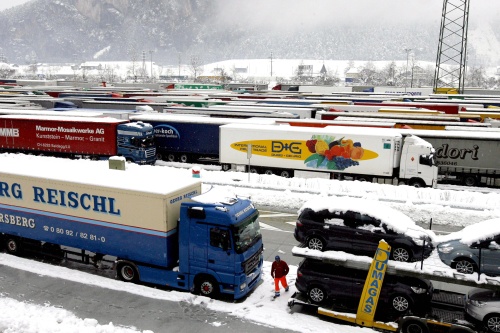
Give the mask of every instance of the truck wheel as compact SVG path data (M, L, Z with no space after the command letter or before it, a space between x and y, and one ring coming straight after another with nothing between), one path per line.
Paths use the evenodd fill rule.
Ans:
M461 258L461 259L455 261L454 267L458 272L466 274L470 274L474 273L477 269L476 270L476 265L472 260L465 258Z
M293 177L292 174L292 172L288 170L283 170L280 172L280 176L285 178L289 178Z
M401 331L403 333L428 333L429 331L427 327L422 323L416 320L409 320L403 324Z
M490 333L500 333L500 314L490 314L484 318L484 325Z
M365 176L360 176L355 179L361 182L372 182L372 181L371 177Z
M323 288L318 286L314 286L310 288L308 292L308 296L311 302L318 305L324 304L327 298L327 294Z
M209 297L214 298L217 294L218 296L219 288L218 283L211 277L202 277L198 280L197 289L200 295Z
M167 157L167 161L171 162L175 162L176 160L176 156L173 154L168 154Z
M258 169L254 167L250 167L249 171L250 173L254 173L258 174L259 173Z
M476 176L471 175L469 176L465 176L463 179L463 185L473 187L471 186L476 186L478 181Z
M6 242L6 249L7 253L15 255L20 253L21 252L21 248L19 239L15 238L8 238Z
M392 259L396 261L404 262L408 262L411 261L411 254L407 248L400 246L395 246L392 250Z
M222 164L221 167L222 171L226 171L230 170L231 167L230 164Z
M419 188L425 187L425 185L422 180L418 179L413 179L409 181L409 185L414 187Z
M184 154L180 155L180 159L179 157L180 162L184 163L188 163L189 161L189 156L187 154Z
M274 174L273 170L269 169L266 169L264 172L265 175L274 175Z
M320 238L315 236L313 236L309 238L307 242L307 247L311 249L322 251L324 251L323 250L325 246L325 242Z
M135 267L131 264L125 263L121 263L117 268L117 273L120 280L127 282L137 282L138 280L138 273Z
M406 296L402 295L397 295L392 298L391 297L390 306L391 308L399 313L406 313L411 307L411 303L409 299Z

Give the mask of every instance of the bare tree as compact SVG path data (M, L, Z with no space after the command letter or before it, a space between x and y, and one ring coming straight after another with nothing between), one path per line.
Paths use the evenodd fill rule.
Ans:
M190 59L189 70L193 76L194 80L195 81L196 81L198 76L203 72L202 62L200 57L196 55L192 55Z

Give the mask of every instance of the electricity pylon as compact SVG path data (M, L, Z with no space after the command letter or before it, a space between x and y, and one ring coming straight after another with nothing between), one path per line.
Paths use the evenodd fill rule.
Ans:
M434 93L445 92L453 88L459 93L463 93L467 58L467 37L470 0L444 0L442 13L439 42L434 79Z

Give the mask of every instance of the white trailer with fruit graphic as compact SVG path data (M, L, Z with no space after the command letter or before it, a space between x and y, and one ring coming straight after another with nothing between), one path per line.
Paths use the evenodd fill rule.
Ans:
M256 173L275 174L287 177L304 174L315 175L320 178L345 179L392 184L407 184L419 187L427 186L436 187L437 169L434 158L434 149L431 144L413 135L404 137L399 132L376 128L357 128L330 126L323 128L298 127L279 125L257 125L229 124L220 127L220 160L223 170L247 171Z

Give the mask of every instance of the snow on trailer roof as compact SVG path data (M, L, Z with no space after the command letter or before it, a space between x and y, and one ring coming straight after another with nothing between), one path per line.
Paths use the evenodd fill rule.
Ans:
M358 212L361 214L365 214L378 219L390 229L396 232L409 235L409 236L418 238L424 234L427 235L434 241L436 236L432 231L424 229L416 224L411 218L397 210L384 206L382 209L379 201L375 201L363 199L340 197L323 197L311 200L303 204L298 213L299 216L302 211L308 208L318 212L322 210L337 211L345 212L350 211Z
M18 108L14 109L0 109L0 115L25 115L48 116L65 116L96 117L103 117L102 109L100 110L95 109L95 112L83 112L78 109L72 109L69 111L65 111L68 109L64 109L64 111L49 110L43 109L23 109Z
M129 119L135 121L139 120L144 121L160 121L179 122L183 122L209 124L224 124L239 123L246 124L250 123L255 124L267 124L271 125L275 123L274 119L260 118L256 117L248 118L238 118L206 117L201 117L198 115L193 115L189 114L183 115L166 114L162 113L158 113L154 114L145 114L130 116Z
M332 133L350 135L385 136L383 137L399 138L403 136L398 131L388 130L386 128L364 127L333 126L327 126L322 128L316 127L281 126L282 124L269 125L241 124L230 124L222 126L224 127L261 130L278 131L289 131L309 133L312 131L319 133L329 134Z
M109 169L109 161L74 160L62 158L36 156L20 154L5 153L0 155L0 173L41 178L48 180L62 181L91 186L105 187L119 190L136 191L143 193L162 195L168 194L176 189L181 189L194 184L200 183L200 180L192 177L191 170L143 165L143 166L132 163L126 163L126 170Z
M60 115L62 116L53 115L55 116L47 115L0 115L0 119L26 119L33 120L56 121L79 122L85 122L108 123L118 123L129 122L125 120L109 117L88 117L68 116Z
M425 140L426 137L447 138L474 139L473 140L481 139L486 140L500 140L500 132L487 131L483 131L483 128L476 128L476 131L458 130L447 130L443 131L429 130L399 129L399 128L395 130L403 135L417 135Z

